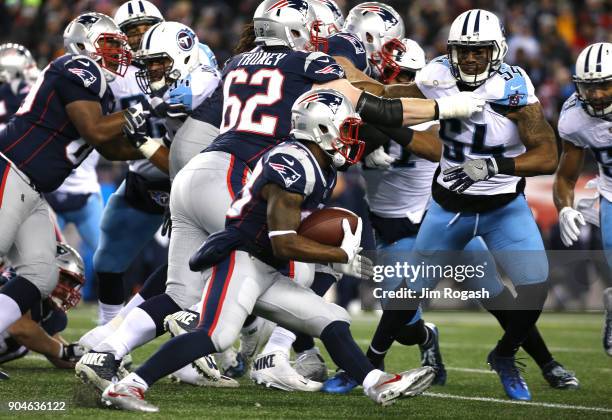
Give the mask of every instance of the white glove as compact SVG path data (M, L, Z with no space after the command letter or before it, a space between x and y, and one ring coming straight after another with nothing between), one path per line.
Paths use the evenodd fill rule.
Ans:
M566 247L570 247L578 238L580 231L579 224L585 227L586 223L582 214L578 211L570 207L563 207L559 213L559 220L561 237L562 241Z
M396 159L385 152L383 146L379 147L370 153L365 157L365 163L366 167L371 168L387 169L391 167L391 165Z
M470 117L472 114L483 111L486 101L482 98L472 92L461 92L455 95L443 97L436 99L438 105L439 115L439 119L462 118Z
M354 256L358 253L360 249L360 245L362 230L362 221L359 217L358 220L355 233L352 233L350 225L347 219L342 219L342 227L344 232L344 236L342 242L340 246L347 255L347 263L350 263Z
M373 263L370 259L364 256L356 254L349 262L344 264L340 263L336 263L332 264L333 269L338 272L358 278L364 280L370 280L373 276L374 272Z

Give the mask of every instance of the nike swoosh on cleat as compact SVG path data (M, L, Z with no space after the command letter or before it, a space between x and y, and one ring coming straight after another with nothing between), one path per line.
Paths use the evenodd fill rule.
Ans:
M117 393L110 391L109 391L107 395L112 398L123 397L131 397L131 395L127 394Z
M379 387L383 385L395 382L400 381L402 377L398 374L395 374L395 377L387 381L386 381L376 387Z

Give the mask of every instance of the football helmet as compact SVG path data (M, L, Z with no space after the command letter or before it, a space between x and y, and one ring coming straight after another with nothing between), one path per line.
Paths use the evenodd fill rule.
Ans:
M105 75L107 81L112 81L116 75L124 76L130 64L132 56L128 46L126 37L111 18L101 13L91 12L80 15L68 24L63 35L65 48L68 53L88 56L98 63Z
M402 19L395 9L388 5L377 2L366 2L358 5L349 11L344 24L343 30L357 35L364 44L370 63L374 65L381 74L385 66L391 65L392 61L388 55L383 54L383 45L393 40L401 40L404 36L404 24Z
M128 38L129 43L133 52L139 49L141 39L146 28L136 28L136 26L143 25L147 25L146 29L155 24L164 21L164 19L158 8L153 4L146 0L131 0L122 4L117 10L114 17L115 22Z
M193 30L187 26L177 22L161 22L151 27L145 34L142 39L141 49L137 55L137 58L144 68L136 73L136 79L142 91L148 94L160 92L173 83L185 77L200 65L200 51L198 38Z
M315 12L316 18L313 28L313 33L316 38L312 40L313 44L319 52L320 51L327 52L328 48L327 38L335 33L341 31L344 23L344 17L338 5L332 0L311 0L309 3Z
M33 83L36 79L39 73L36 63L29 50L20 44L12 43L0 44L0 83L10 83L16 80L23 80L29 83Z
M387 84L392 82L401 74L405 74L410 80L414 80L417 71L423 68L426 64L425 57L425 53L418 43L405 37L402 41L392 40L386 43L382 49L382 54L386 56L384 61L386 64L381 73L382 83Z
M449 61L451 65L451 72L456 79L469 86L478 86L485 82L493 73L499 69L507 53L508 49L502 26L497 16L489 11L478 9L473 9L460 14L453 22L450 29L447 45ZM475 74L468 74L460 68L458 49L461 47L491 47L486 68L482 72Z
M579 98L583 103L586 111L589 115L596 117L601 117L609 115L612 111L612 43L601 42L587 46L579 55L576 62L576 68L573 80L576 85L577 94Z
M316 17L313 7L305 0L264 0L256 9L253 19L256 44L271 46L287 46L294 50L305 51L312 50L317 43L312 41L316 34L314 27Z
M73 248L67 244L58 242L55 262L59 269L59 280L57 285L51 294L50 299L57 307L65 311L77 305L81 298L80 290L85 281L84 270L84 263L78 252Z
M301 95L292 106L291 121L291 133L296 139L315 142L332 158L335 166L340 167L346 163L353 164L360 160L364 149L365 143L359 139L359 128L362 122L348 98L338 91L331 89L315 89Z

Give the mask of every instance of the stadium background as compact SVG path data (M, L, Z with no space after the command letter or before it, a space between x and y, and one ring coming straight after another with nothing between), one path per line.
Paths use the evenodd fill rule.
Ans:
M571 76L577 53L592 42L611 41L612 3L604 0L481 1L463 0L444 0L410 1L386 1L402 14L406 27L406 36L413 39L423 46L428 60L446 52L446 39L452 19L465 10L478 7L493 11L503 19L509 48L506 62L522 66L531 77L547 118L555 129L561 104L575 91ZM31 49L41 69L54 58L62 54L62 33L68 22L80 13L93 10L113 16L121 1L0 0L0 42L18 42ZM231 55L243 26L251 17L259 0L197 1L153 1L168 20L179 21L192 27L197 33L200 40L210 46L221 64ZM573 271L552 272L553 291L547 306L557 309L592 309L601 307L600 293L605 284L611 284L610 277L588 264ZM562 249L552 197L552 177L538 177L528 181L527 195L549 249ZM335 204L352 209L367 217L363 194L363 184L358 171L351 171L342 178L335 192ZM165 256L165 241L159 237L145 249L128 274L128 279L136 288ZM100 161L99 176L106 198L117 187L125 170L125 164ZM367 296L368 285L359 286L355 280L346 277L337 286L336 301L345 307L359 295ZM601 249L597 229L585 229L576 249ZM596 167L589 154L583 175L579 181L577 197L592 195L592 191L584 190L585 182L594 176ZM86 299L94 299L93 277L89 269ZM358 1L336 0L345 13ZM567 287L568 280L582 278L577 287ZM369 247L373 246L372 233L367 231L365 240ZM81 249L87 260L91 261L91 250ZM69 241L78 243L79 239L69 232Z

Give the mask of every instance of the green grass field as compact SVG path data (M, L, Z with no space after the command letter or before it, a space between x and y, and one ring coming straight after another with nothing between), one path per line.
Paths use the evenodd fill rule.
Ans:
M414 399L402 400L390 407L383 408L374 404L358 389L349 395L335 396L318 393L288 393L257 387L247 379L241 379L241 388L225 390L198 388L161 381L147 393L148 400L160 407L160 413L146 417L187 419L300 418L304 419L404 418L570 418L612 418L612 358L607 357L601 348L602 314L544 314L538 325L557 360L576 372L581 382L581 390L561 391L550 389L533 361L528 360L525 376L534 398L531 403L509 403L496 376L490 372L485 362L486 356L497 340L501 331L491 316L477 313L435 312L426 314L426 319L439 325L441 333L441 346L448 371L448 381L445 387L433 387L424 395ZM118 418L138 415L105 409L78 407L73 400L75 391L84 392L71 371L54 370L47 361L38 356L28 357L2 366L11 376L11 380L0 382L0 417L16 417L35 416L39 418ZM94 324L94 307L82 306L70 313L70 327L65 336L74 341ZM387 359L388 371L404 370L418 365L418 349L394 345ZM64 401L67 410L56 412L8 412L8 401ZM359 344L365 349L376 324L375 315L363 315L354 320L352 330ZM133 355L136 364L140 363L166 338L162 338L137 350Z

